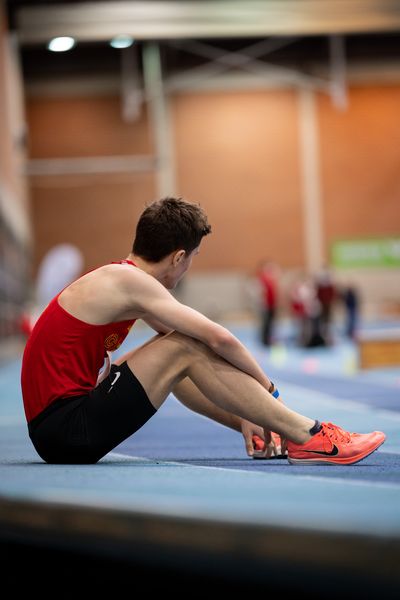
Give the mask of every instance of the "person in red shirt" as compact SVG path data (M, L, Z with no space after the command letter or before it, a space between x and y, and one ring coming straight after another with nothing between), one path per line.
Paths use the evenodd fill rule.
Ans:
M278 305L278 274L279 270L277 265L272 261L263 261L257 273L259 283L261 288L262 310L261 341L263 345L270 346L273 340L275 323Z
M21 385L30 438L39 456L48 463L95 463L148 421L171 393L187 407L241 433L249 456L254 456L254 437L260 438L265 442L264 456L269 459L277 451L270 432L278 433L290 463L332 462L346 465L357 462L375 450L386 438L382 432L356 435L330 423L322 423L289 409L280 399L278 390L247 349L229 330L176 299L171 292L187 271L199 251L201 240L212 231L201 205L167 197L152 203L145 208L138 221L132 250L124 260L104 265L85 274L65 287L48 305L38 319L27 342L22 360ZM143 345L112 361L112 353L124 341L136 319L142 319L155 330L156 335Z

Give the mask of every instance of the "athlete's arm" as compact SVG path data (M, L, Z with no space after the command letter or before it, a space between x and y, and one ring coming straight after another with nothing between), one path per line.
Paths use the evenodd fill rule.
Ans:
M142 319L146 324L158 333L165 334L170 333L172 330L155 318L147 317L143 319Z
M144 314L142 318L147 322L157 322L164 326L167 331L175 330L190 337L201 341L226 360L244 372L248 373L256 379L267 389L271 387L271 382L247 349L229 330L211 320L196 310L178 302L166 288L151 276L140 271L132 282L131 294L134 299L135 308Z

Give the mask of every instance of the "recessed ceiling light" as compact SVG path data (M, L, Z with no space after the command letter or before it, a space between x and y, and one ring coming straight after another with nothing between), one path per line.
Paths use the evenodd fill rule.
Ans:
M115 37L110 41L110 45L114 48L120 49L129 47L134 43L134 39L130 36L126 35L119 35Z
M75 39L71 37L67 36L57 37L52 39L48 44L47 48L52 51L57 52L61 52L69 50L74 47L75 43Z

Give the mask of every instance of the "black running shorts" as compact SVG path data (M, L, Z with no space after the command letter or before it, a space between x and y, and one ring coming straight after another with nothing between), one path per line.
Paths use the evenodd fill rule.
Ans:
M125 362L120 365L112 365L109 376L87 395L59 399L55 401L31 421L28 425L29 434L32 442L40 457L47 463L66 464L90 464L95 463L145 424L156 412L141 384Z

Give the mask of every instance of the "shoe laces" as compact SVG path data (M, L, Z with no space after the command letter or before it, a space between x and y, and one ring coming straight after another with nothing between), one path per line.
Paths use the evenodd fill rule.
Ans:
M351 441L351 434L340 427L332 423L328 422L323 425L322 433L329 438L331 442L347 443Z

